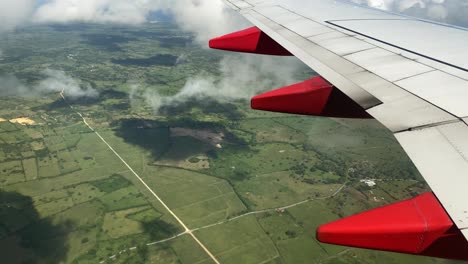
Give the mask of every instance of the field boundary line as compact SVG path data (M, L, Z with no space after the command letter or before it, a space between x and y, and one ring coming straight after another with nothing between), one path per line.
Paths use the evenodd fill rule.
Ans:
M73 111L81 117L84 124L100 138L102 142L106 144L108 147L121 161L147 189L163 206L176 220L186 231L181 234L189 234L199 245L209 256L216 264L221 264L217 259L208 249L193 233L185 224L167 205L147 184L134 170L120 155L92 126L91 127L81 113L74 109L68 102L65 97L63 89L60 94L62 98L69 106Z
M205 229L224 224L234 221L247 216L252 215L276 211L284 209L285 210L291 208L310 202L314 201L330 199L334 197L340 193L347 185L347 183L345 183L337 189L333 194L323 197L316 198L312 199L308 199L303 201L281 207L267 209L256 211L254 211L239 215L235 217L228 219L215 223L200 227L192 229L191 232L194 232ZM146 246L150 246L163 243L177 238L184 235L189 234L186 232L182 232L169 238L164 239L146 244ZM135 247L128 249L130 250L134 250L137 248ZM100 262L103 263L105 262Z
M347 185L347 183L344 183L343 185L338 188L335 192L328 196L311 199L307 199L296 203L281 207L265 209L261 210L248 212L234 217L229 219L228 219L202 227L192 229L192 232L198 231L204 229L219 225L233 221L247 216L265 213L276 211L286 210L312 201L324 200L332 198L339 194Z

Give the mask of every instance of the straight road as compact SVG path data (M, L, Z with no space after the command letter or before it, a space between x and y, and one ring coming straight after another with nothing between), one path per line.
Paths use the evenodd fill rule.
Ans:
M167 205L147 184L135 171L122 157L92 126L88 123L81 113L75 110L72 105L68 103L64 94L63 90L60 95L64 101L68 104L71 109L79 115L86 126L97 135L104 144L118 157L121 161L132 173L145 187L163 206L176 220L185 230L182 234L187 234L191 236L195 241L208 255L216 264L221 264L217 259L199 239L193 234L193 230L190 230L185 224Z

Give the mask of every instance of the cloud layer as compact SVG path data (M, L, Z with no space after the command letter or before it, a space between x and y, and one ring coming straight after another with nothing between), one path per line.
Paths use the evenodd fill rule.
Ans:
M13 1L5 0L0 0L0 33L6 31L12 30L23 23L30 19L34 9L35 4L35 0L11 0Z
M225 7L224 3L220 0L47 0L43 1L29 0L17 0L13 1L1 0L0 5L0 31L11 30L25 21L62 23L75 22L110 23L137 24L146 22L149 15L154 12L160 11L171 12L182 28L189 30L195 30L203 25L205 32L198 31L200 37L215 32L226 25L237 25L242 20L236 15L232 15L230 9ZM468 25L468 0L349 0L357 3L366 4L373 7L432 19L464 25ZM224 23L215 23L221 21L221 17Z
M197 41L206 43L207 40L214 35L220 34L234 30L240 26L248 25L243 18L230 9L220 0L49 0L39 7L33 16L33 21L44 23L59 23L80 22L103 23L138 24L146 22L148 17L155 12L166 12L171 13L178 24L184 30L197 33L196 36Z
M225 6L221 0L45 0L36 8L37 0L18 0L12 1L0 0L0 32L10 30L24 23L63 23L78 22L101 23L136 24L145 23L153 12L169 12L183 30L193 33L197 42L206 47L209 38L244 28L250 25L241 16ZM180 102L194 97L207 96L222 100L232 98L248 98L260 91L271 88L280 84L286 84L294 82L294 73L301 67L301 63L294 59L278 58L272 58L263 56L243 55L236 56L226 55L219 64L221 78L203 75L191 77L177 95L170 97L162 97L153 92L148 92L140 86L135 86L134 95L147 96L146 101L157 109L162 105ZM464 26L468 26L468 0L348 0L382 9ZM33 88L23 86L13 75L6 75L1 78L0 94L8 94L14 86L21 93L33 93L56 92L65 89L67 95L72 97L89 96L97 96L96 91L71 78L62 72L48 70L44 72L46 79Z

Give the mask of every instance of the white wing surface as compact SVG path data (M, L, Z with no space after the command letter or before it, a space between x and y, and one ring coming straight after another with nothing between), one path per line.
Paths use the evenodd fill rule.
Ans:
M422 20L337 1L317 0L224 0L275 41L356 102L372 116L392 131L424 177L451 218L464 236L468 238L468 38L467 29Z

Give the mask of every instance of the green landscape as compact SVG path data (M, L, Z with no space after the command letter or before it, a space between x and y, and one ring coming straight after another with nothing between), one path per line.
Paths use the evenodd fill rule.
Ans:
M315 230L321 224L430 191L424 181L390 132L374 120L349 120L290 115L252 111L247 99L222 100L212 97L197 97L164 105L156 110L145 97L153 91L164 97L176 95L190 78L199 74L220 78L219 64L225 53L206 49L194 43L194 36L182 31L173 23L160 22L137 26L78 24L29 26L4 35L0 40L0 48L5 53L0 59L0 76L13 74L24 87L35 87L45 78L44 69L60 70L100 94L96 97L73 97L59 91L50 91L39 95L11 91L0 97L0 254L4 263L215 263L194 238L195 237L222 263L321 263L325 264L370 263L456 263L452 261L319 244L315 237ZM312 77L313 73L305 67L294 76L299 80ZM372 179L377 185L369 187L364 179Z

